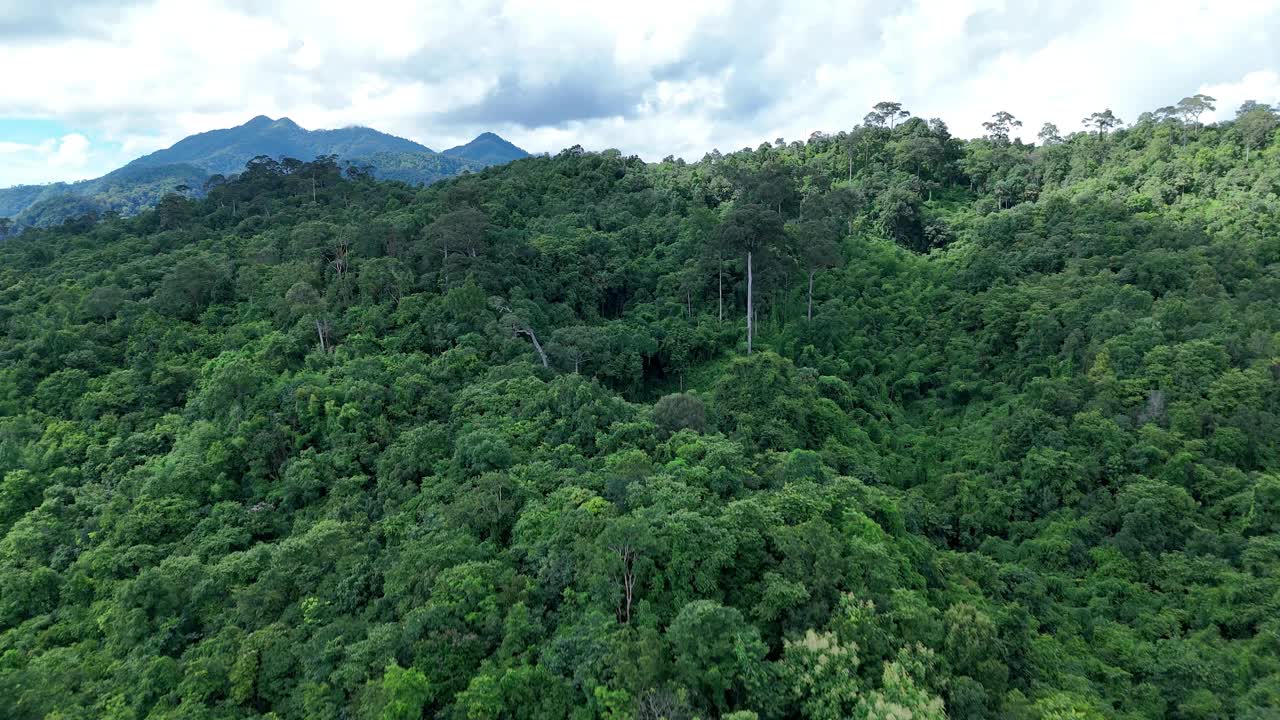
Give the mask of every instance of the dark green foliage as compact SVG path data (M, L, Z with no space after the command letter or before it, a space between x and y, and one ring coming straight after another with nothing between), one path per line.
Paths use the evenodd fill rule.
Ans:
M1253 105L1235 123L1196 125L1190 97L1184 114L1158 113L1124 129L1099 112L1093 130L1033 147L1008 138L1013 119L996 116L987 138L967 142L887 101L853 131L682 163L571 149L419 188L376 178L326 156L310 162L266 157L134 217L89 217L7 238L0 246L0 711L5 718L735 718L1270 718L1280 693L1280 147L1271 110ZM747 249L752 253L753 353L746 354Z
M686 429L703 432L706 426L706 412L703 402L696 396L685 393L677 393L661 397L653 408L654 421L658 427L670 433Z
M462 158L452 157L440 154L420 152L379 152L355 158L352 165L370 167L375 177L386 180L394 180L413 185L425 185L466 172L481 170L488 165Z

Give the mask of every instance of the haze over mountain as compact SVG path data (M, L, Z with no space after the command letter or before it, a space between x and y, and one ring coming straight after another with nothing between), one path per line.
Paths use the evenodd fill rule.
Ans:
M307 130L285 116L276 120L261 114L239 126L209 131L186 137L170 147L145 155L102 177L78 182L19 186L0 190L0 217L11 218L16 227L38 227L56 225L72 217L109 212L131 215L154 205L165 194L183 185L199 196L210 177L234 175L244 169L246 162L260 156L306 160L328 155L336 155L341 165L369 167L377 178L425 185L444 178L529 156L527 152L489 131L468 143L439 153L417 142L361 126L324 130Z

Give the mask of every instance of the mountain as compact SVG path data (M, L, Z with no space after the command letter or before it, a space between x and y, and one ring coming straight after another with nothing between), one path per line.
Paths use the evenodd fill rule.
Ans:
M172 146L137 159L125 166L152 167L183 163L203 168L210 173L227 175L239 172L250 159L262 155L274 158L287 157L309 160L322 155L337 155L343 159L360 158L379 153L434 153L431 149L418 143L365 127L352 127L330 130L306 130L287 117L276 120L261 115L238 127L210 131L187 137Z
M485 132L466 144L445 150L442 154L448 156L461 158L489 165L503 164L522 158L529 157L529 153L491 132Z
M287 117L276 119L260 115L237 127L209 131L186 137L168 148L145 155L100 178L71 183L18 186L0 190L0 218L10 218L17 228L52 226L74 217L112 212L129 216L154 205L167 193L184 184L198 197L206 181L214 175L231 176L242 171L249 160L259 156L307 160L326 155L336 155L342 164L371 167L374 177L421 185L528 156L526 152L489 131L466 144L439 154L423 144L361 126L327 130L306 130Z
M17 227L41 227L59 224L72 217L109 212L131 215L153 206L165 194L182 185L198 189L210 175L205 170L190 164L180 163L152 167L128 165L98 178L70 183L21 186L0 190L0 217L12 218Z
M466 172L474 172L496 163L486 163L464 158L434 153L380 152L359 158L357 164L364 164L373 168L375 177L385 180L393 180L418 185L425 185Z

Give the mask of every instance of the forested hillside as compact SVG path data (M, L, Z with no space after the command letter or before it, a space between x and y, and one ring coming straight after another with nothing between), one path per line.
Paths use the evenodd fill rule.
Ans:
M293 166L260 160L201 200L172 195L141 216L29 232L0 244L0 712L6 718L609 718L1013 718L1275 718L1280 700L1280 143L1272 110L1250 105L1234 121L1202 126L1191 98L1125 126L1107 110L1066 139L1048 125L1035 146L1009 140L1018 120L1000 112L972 142L884 102L852 131L650 166L614 151L528 158L422 189L344 171L329 159Z
M275 119L260 115L237 127L207 131L184 138L172 146L134 160L129 165L135 167L154 167L181 163L198 165L211 173L230 175L240 171L247 161L259 155L275 158L288 157L307 159L330 154L345 158L362 157L376 153L434 153L431 149L419 143L364 127L351 127L329 130L306 130L287 117Z
M495 165L502 164L526 157L530 154L492 132L485 132L466 144L442 151L441 155L459 158L488 165Z
M98 178L71 183L58 182L45 185L31 185L0 189L0 239L19 228L57 226L70 219L109 213L133 215L152 207L165 195L182 186L199 188L209 176L202 168L186 164L174 164L158 167L126 166Z
M240 172L251 159L266 158L280 162L279 171L290 172L301 165L298 159L332 156L337 163L371 173L375 178L427 185L439 180L528 156L526 152L491 133L483 133L470 143L438 153L418 143L361 126L329 130L306 130L287 118L273 119L260 115L238 127L208 131L187 137L170 147L139 158L102 177L71 183L63 182L0 188L0 238L21 229L57 226L69 220L94 219L113 214L130 216L155 206L166 194L176 192L201 198L209 188Z

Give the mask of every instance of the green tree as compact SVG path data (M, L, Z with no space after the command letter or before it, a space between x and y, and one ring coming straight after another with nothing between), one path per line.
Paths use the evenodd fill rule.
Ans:
M1097 131L1099 138L1103 137L1113 129L1122 125L1123 121L1116 117L1112 111L1108 108L1103 111L1094 113L1084 118L1081 122L1087 127L1092 127Z
M732 207L721 223L719 231L721 242L727 247L732 248L745 256L746 276L746 342L748 355L752 353L755 322L754 293L754 259L771 251L784 234L783 222L777 213L762 205L745 204Z
M1203 93L1181 98L1176 107L1178 114L1182 117L1183 121L1193 125L1198 124L1200 116L1206 111L1211 112L1216 109L1215 105L1216 99Z
M891 130L895 128L898 122L906 118L910 117L911 113L902 108L902 103L894 101L881 101L874 106L872 113L867 116L867 124L876 125L888 125Z
M673 433L686 429L702 432L706 425L706 412L703 402L696 396L683 393L662 396L653 407L654 422L667 433Z
M222 295L227 279L225 269L215 258L204 254L198 254L180 262L164 276L155 294L155 303L164 312L188 320L193 319Z
M821 219L804 220L788 227L802 265L807 275L806 321L812 322L814 278L818 271L838 266L842 260L839 247L839 240L841 236L841 226L835 218L825 217Z
M488 244L487 238L492 228L483 212L473 207L466 207L445 213L434 220L424 229L424 237L441 257L441 286L448 290L448 273L451 263L451 257L465 265L474 262L486 251Z
M1058 126L1049 122L1045 122L1037 135L1043 147L1061 143L1063 139L1059 130Z
M285 296L285 300L294 315L314 324L318 339L320 351L324 353L329 352L331 345L331 326L327 316L327 304L310 284L300 281L289 288Z
M1246 151L1246 163L1251 151L1262 147L1270 140L1277 126L1280 126L1280 119L1270 107L1249 101L1240 108L1235 121L1235 127L1240 134L1241 139Z
M1007 145L1010 141L1010 134L1014 129L1022 126L1022 122L1006 111L1001 111L992 115L992 120L983 123L983 127L987 132L987 138L998 145Z
M423 717L424 711L432 696L431 685L421 671L415 668L404 669L395 663L390 663L384 670L382 689L386 699L380 716L380 720L418 720Z
M748 625L738 611L707 600L698 600L683 606L666 632L673 654L672 670L676 680L695 694L702 706L723 713L743 707L750 691L763 677L766 648L755 629Z

